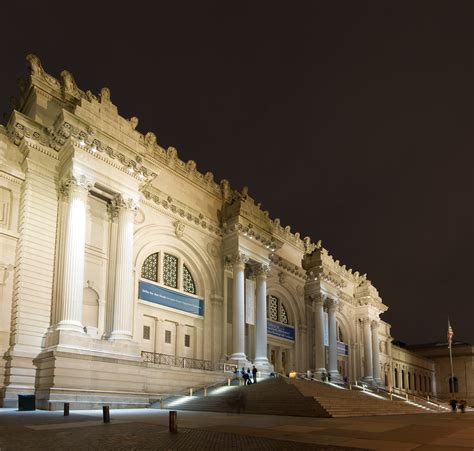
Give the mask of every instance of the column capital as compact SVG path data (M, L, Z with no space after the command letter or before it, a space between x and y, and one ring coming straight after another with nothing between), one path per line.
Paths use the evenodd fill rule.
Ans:
M324 306L325 300L326 300L326 296L319 293L320 294L316 294L308 296L308 297L312 302L314 307L315 306Z
M60 196L64 199L68 199L71 193L77 193L87 195L89 191L93 186L93 180L82 174L77 175L70 173L61 179L59 186L59 190Z
M335 312L338 306L339 302L337 299L331 298L327 298L326 301L326 305L329 311L331 311Z
M266 263L258 263L252 267L252 271L255 276L258 277L266 277L270 273L271 269L270 265Z
M379 325L379 321L375 320L372 320L371 322L371 326L372 330L374 330L378 329Z
M249 257L244 253L239 251L232 255L231 255L229 259L231 263L234 267L236 266L244 268L246 263L249 261Z
M363 325L370 325L372 321L372 319L368 317L363 317L359 318L360 323Z
M139 207L138 202L134 199L130 197L126 197L125 195L121 194L117 194L112 201L112 205L118 210L122 209L129 210L135 213L138 209Z
M308 326L304 323L299 323L298 326L298 331L301 333L307 333Z

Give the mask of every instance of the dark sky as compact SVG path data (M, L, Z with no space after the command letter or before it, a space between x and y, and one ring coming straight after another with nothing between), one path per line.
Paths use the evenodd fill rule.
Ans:
M183 160L194 159L201 173L211 169L217 180L228 178L235 189L248 184L250 194L284 224L323 243L333 256L361 273L367 272L390 310L382 317L392 324L392 336L409 343L445 340L449 314L457 340L474 342L473 273L473 117L473 37L474 3L467 1L348 1L269 2L135 1L120 7L120 2L72 2L8 2L2 5L0 85L2 111L8 108L8 97L16 93L16 77L26 73L24 58L29 51L37 54L48 72L57 76L62 69L71 70L80 88L98 92L103 85L111 88L111 96L123 117L138 116L140 132L154 131L162 147L175 146Z

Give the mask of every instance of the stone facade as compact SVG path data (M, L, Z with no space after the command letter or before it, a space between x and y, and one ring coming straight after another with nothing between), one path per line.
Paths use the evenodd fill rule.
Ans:
M246 187L237 193L225 179L217 183L212 173L201 174L193 160L183 162L174 147L162 148L153 132L142 134L136 130L138 118L121 118L106 87L97 95L80 89L69 72L63 71L58 79L46 73L36 55L27 55L31 75L20 83L20 98L5 126L0 126L0 313L0 404L15 405L18 393L35 393L41 408L56 408L62 399L74 400L78 406L91 406L104 401L140 406L161 394L216 381L223 377L219 372L170 366L168 362L200 362L201 366L225 361L247 366L254 362L261 371L329 372L334 380L365 381L391 387L391 370L409 358L391 345L390 326L379 317L387 308L369 278L347 268L320 244L281 225L250 196ZM432 379L433 364L420 357L424 373Z

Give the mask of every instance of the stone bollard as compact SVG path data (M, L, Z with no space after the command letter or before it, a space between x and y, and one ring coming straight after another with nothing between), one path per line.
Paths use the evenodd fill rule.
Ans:
M230 386L231 384L231 380L229 377L227 380L227 385Z
M69 413L70 403L64 403L64 416L69 416Z
M106 423L110 423L110 415L109 406L103 406L103 422Z
M177 427L177 411L170 411L169 414L169 431L172 433L176 433L178 432Z
M204 387L204 395L206 398L207 394L207 387Z
M163 399L160 399L160 409L163 409L164 407L164 403Z

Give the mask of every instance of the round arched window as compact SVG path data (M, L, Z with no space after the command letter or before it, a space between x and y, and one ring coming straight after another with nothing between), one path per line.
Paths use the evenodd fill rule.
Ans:
M178 289L194 295L196 294L196 285L193 277L187 265L181 262L179 258L171 254L167 253L161 254L158 252L150 255L145 259L141 269L141 277L144 279L155 282L160 283L171 288Z

